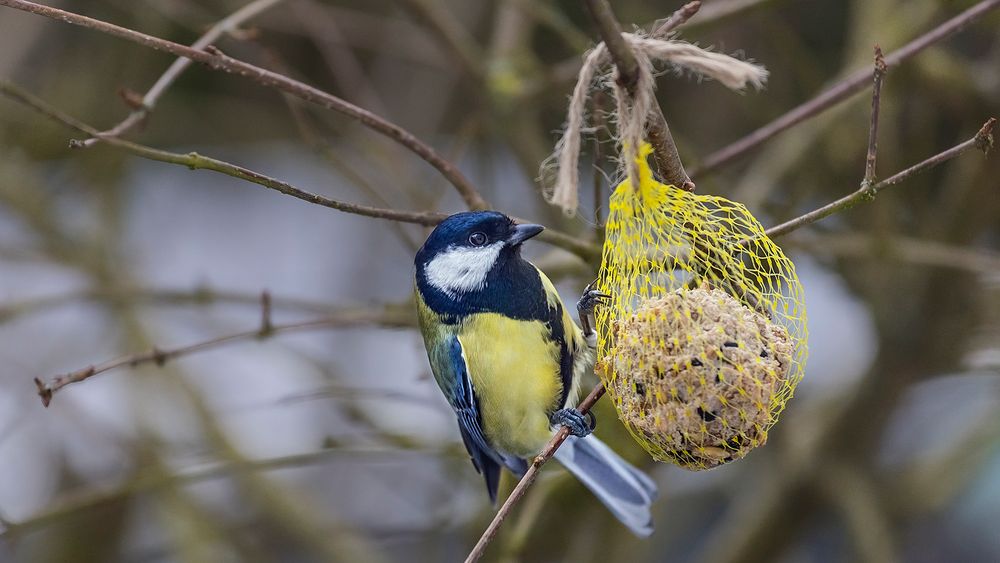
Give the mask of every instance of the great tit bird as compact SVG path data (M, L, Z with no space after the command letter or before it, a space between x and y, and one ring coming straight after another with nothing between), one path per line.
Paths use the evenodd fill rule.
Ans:
M540 225L518 224L499 212L484 211L453 214L437 226L416 255L415 291L419 322L434 377L457 416L461 436L476 470L484 476L490 499L495 505L501 467L505 467L519 477L527 470L528 460L540 452L561 424L570 427L571 435L554 456L579 479L636 535L646 536L653 532L650 509L657 488L649 477L626 462L591 434L592 423L573 407L580 376L592 366L595 337L590 316L597 301L606 296L588 287L578 306L583 330L574 323L549 278L520 255L522 243L544 230Z

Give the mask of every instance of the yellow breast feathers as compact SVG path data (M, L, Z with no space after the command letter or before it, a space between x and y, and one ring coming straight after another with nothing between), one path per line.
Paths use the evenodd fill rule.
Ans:
M479 313L466 319L458 335L464 351L467 365L479 403L484 433L496 449L522 457L530 457L536 454L552 436L548 414L563 405L557 405L562 389L560 373L558 344L550 339L549 330L543 322L516 320L493 313Z

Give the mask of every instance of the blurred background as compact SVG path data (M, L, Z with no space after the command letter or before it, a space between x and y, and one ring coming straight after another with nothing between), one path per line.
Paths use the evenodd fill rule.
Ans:
M224 175L139 159L113 147L67 148L80 135L7 98L0 102L0 561L456 561L464 558L494 513L463 448L450 409L432 381L411 308L412 257L428 229L331 211ZM704 473L654 463L626 436L607 399L599 404L600 436L652 474L661 488L654 536L639 542L553 462L486 552L489 561L1000 561L1000 160L971 152L880 194L877 199L779 239L799 267L809 311L810 355L804 380L766 445L739 462ZM596 242L594 186L605 195L614 170L605 157L595 173L594 154L615 151L605 131L586 144L581 215L569 220L543 202L535 178L561 127L581 55L598 36L581 3L570 0L284 0L215 43L228 54L316 85L406 127L455 161L495 207ZM937 0L710 0L681 31L681 38L758 61L772 73L766 91L735 95L719 85L668 72L658 79L660 102L688 167L871 62L875 42L889 53L975 3ZM436 172L410 153L338 114L308 106L246 80L195 65L166 92L144 126L126 136L149 146L229 160L334 199L409 210L460 211L463 202ZM1000 11L995 11L889 72L883 92L878 171L883 178L973 136L987 118L1000 112ZM0 7L0 75L96 128L109 128L129 114L121 92L145 92L174 59L123 40ZM864 171L870 100L866 91L715 170L695 175L699 191L742 200L767 227L856 190ZM107 0L52 2L57 6L188 45L246 1ZM155 347L165 350L260 327L263 291L270 295L273 325L329 318L317 327L240 340L163 363L128 366L65 388L43 409L33 382ZM571 301L594 276L592 265L539 241L526 250ZM671 15L679 1L619 0L613 6L627 29Z

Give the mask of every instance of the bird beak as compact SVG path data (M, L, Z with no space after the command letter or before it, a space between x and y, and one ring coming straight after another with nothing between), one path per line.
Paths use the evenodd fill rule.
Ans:
M512 234L508 240L508 244L512 246L516 246L537 235L544 230L543 226L535 224L521 224L515 226Z

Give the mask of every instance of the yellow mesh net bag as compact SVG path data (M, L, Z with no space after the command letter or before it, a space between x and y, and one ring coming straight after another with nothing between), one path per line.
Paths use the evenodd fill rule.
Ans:
M708 469L736 460L763 444L802 376L807 350L806 314L802 288L792 262L766 235L762 226L743 205L720 197L693 194L655 181L646 159L652 149L644 145L638 159L638 186L626 178L612 193L598 289L613 296L609 305L597 309L599 336L597 369L625 426L654 458L691 469Z

